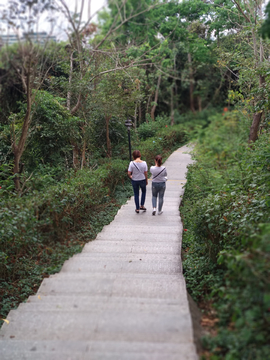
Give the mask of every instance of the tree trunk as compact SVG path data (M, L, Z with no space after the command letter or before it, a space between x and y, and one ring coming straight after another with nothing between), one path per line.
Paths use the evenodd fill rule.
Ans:
M142 119L142 114L141 101L139 104L139 112L138 116L139 114L139 119L138 120L140 126Z
M192 62L191 55L192 54L188 53L189 71L189 77L190 85L189 89L190 97L190 109L193 113L197 112L195 111L194 98L194 94L193 96L194 90L194 79L193 75Z
M137 127L137 110L138 106L137 101L135 105L134 118L134 126L136 130Z
M203 111L202 110L202 101L201 96L198 96L198 104L199 112Z
M171 107L171 126L174 125L174 87L172 84L171 91L171 99L170 103Z
M70 88L71 86L73 70L73 52L71 52L70 57L70 64L69 81L69 86ZM71 93L71 91L69 87L69 89L67 95L67 109L70 110Z
M79 167L79 149L78 145L74 142L72 143L73 155L73 165L74 169L78 169Z
M258 113L255 113L253 116L253 121L250 130L249 138L248 143L255 142L257 139L259 127L262 116L262 111ZM264 50L262 42L262 40L261 39L260 46L260 62L263 62L264 58L263 53L264 55ZM261 88L264 87L265 83L265 77L261 75L259 75L259 85ZM256 45L256 41L255 43L254 47Z
M259 127L260 121L262 116L262 112L258 113L255 113L253 116L253 120L251 128L250 127L249 141L248 141L249 143L254 142L256 141Z
M20 169L19 168L20 157L21 157L18 152L18 151L15 150L14 153L14 166L13 170L14 174L19 174ZM16 191L19 192L20 190L20 184L19 177L18 175L14 177L14 182Z
M107 151L107 156L110 157L112 156L111 143L109 135L109 123L111 116L106 115L105 117L106 123L106 135Z
M154 116L156 108L158 99L159 89L161 81L161 75L159 75L156 89L155 94L154 103L155 103L152 108L151 111L151 117L154 122L155 119L155 114Z
M14 174L19 174L20 170L20 166L19 165L21 157L24 151L26 141L30 124L30 117L32 104L31 91L32 93L31 84L31 77L30 72L31 70L30 65L31 63L30 58L26 79L26 84L27 106L27 110L24 119L21 135L18 143L16 146L16 142L15 135L14 136L12 147L14 156L14 166L13 170ZM20 183L19 178L17 175L15 178L14 176L14 181L15 187L18 192L20 191Z
M81 159L81 170L82 170L85 164L85 160L86 146L86 141L84 140L82 152Z
M81 154L81 165L80 169L82 170L85 165L86 160L85 162L86 147L85 130L85 126L86 124L81 127L83 138L83 144Z
M256 30L252 29L253 46L253 48L254 54L256 66L257 68L258 62L258 58L257 43L255 31Z
M146 108L146 114L149 114L149 107L151 102L152 96L154 94L150 94L152 95L149 95ZM148 124L148 119L146 115L146 121Z
M256 113L253 116L253 121L250 130L249 138L248 142L250 143L256 141L258 134L259 127L263 111ZM258 58L257 43L256 38L255 31L256 30L252 29L253 43L255 60L256 62L256 68L258 64ZM259 60L261 64L264 60L264 49L262 41L262 38L260 39ZM264 76L260 75L259 76L259 86L262 88L265 84L265 80ZM259 12L262 19L262 4L260 4L259 8Z

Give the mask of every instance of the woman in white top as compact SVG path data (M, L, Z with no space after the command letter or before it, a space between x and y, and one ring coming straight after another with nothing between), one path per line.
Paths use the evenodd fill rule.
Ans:
M152 175L152 200L153 210L152 215L155 215L156 213L157 197L159 197L158 210L158 215L160 215L164 212L162 210L164 194L165 193L167 176L167 171L165 167L160 165L162 165L162 158L159 154L155 158L155 166L150 167L150 171Z
M141 160L141 154L139 150L135 150L132 155L134 160L130 162L128 170L128 175L132 180L132 184L134 192L134 198L136 207L135 212L139 214L139 210L147 211L146 210L144 206L146 194L146 185L148 185L148 181L147 174L148 168L146 162ZM142 192L141 201L141 206L139 206L139 191L140 187Z

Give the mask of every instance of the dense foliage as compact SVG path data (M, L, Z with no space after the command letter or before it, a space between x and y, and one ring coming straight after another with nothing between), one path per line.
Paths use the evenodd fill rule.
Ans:
M217 312L219 332L215 339L205 338L205 344L217 355L212 359L267 359L270 355L270 339L269 335L270 317L270 261L270 150L269 131L262 133L256 143L250 147L246 143L249 123L240 111L233 111L213 118L210 126L200 134L199 140L194 150L195 163L189 167L183 208L181 208L185 229L183 245L186 250L184 265L187 286L192 296L200 302L211 299Z

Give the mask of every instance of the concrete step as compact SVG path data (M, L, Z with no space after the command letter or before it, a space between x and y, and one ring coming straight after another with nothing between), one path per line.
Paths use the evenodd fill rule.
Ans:
M164 218L163 215L152 216L151 212L150 214L145 212L140 214L140 221L142 221L144 226L148 225L150 228L155 227L164 227L168 228L169 227L173 227L178 225L181 226L181 220L179 216L174 216L176 217L169 216L164 213ZM125 217L123 216L116 216L114 220L114 224L116 227L119 223L119 226L124 225L130 225L131 230L134 225L134 217L136 222L137 221L139 220L135 216L139 215L134 212L135 213Z
M12 339L10 342L0 340L1 356L1 360L165 360L197 360L194 346L192 343L178 344L170 343L136 342L130 342L90 341L75 341L71 340L67 341L47 341L43 340L35 341L27 340L25 341Z
M152 207L151 207L143 214L147 214L147 216L152 216L154 221L157 221L155 219L159 219L159 221L163 221L164 222L168 220L171 222L172 221L177 221L182 218L180 218L180 213L175 211L176 210L167 209L167 212L163 207L163 213L162 215L158 215L156 212L156 216L153 216L152 215ZM123 219L123 218L128 221L134 219L135 215L138 215L133 211L128 212L127 213L126 208L124 212L122 208L121 211L119 211L115 217L115 219L119 219L119 218ZM134 207L134 205L133 204L132 211Z
M109 228L111 229L103 229L97 236L95 241L97 242L100 240L113 241L117 241L115 240L121 241L125 244L130 244L128 243L136 244L144 241L146 247L150 243L154 242L161 243L161 242L167 245L176 244L176 243L180 244L180 242L182 231L180 228L178 231L172 232L167 232L161 231L156 233L146 232L142 233L132 232L130 228L126 229L119 229L119 227Z
M176 299L182 296L186 297L186 287L184 277L180 274L175 275L153 274L141 274L93 273L89 274L81 273L74 274L61 272L55 277L44 279L38 291L38 295L66 295L81 295L112 296L123 297L146 298L171 299Z
M173 311L182 313L187 311L188 305L187 299L181 302L177 299L159 299L139 298L141 299L101 296L96 297L92 296L87 299L84 295L82 298L86 301L83 304L81 297L77 299L66 297L66 300L62 303L60 303L59 299L63 300L63 296L58 297L52 301L53 297L51 296L49 301L40 297L39 301L29 301L25 303L21 303L16 311L21 312L27 311L30 312L39 312L56 311L63 312L67 311L74 312L80 312L82 311L86 313L99 312L101 313L106 310L142 311L141 312L149 311L164 312L168 311L173 312Z
M152 215L152 209L153 211L152 205L146 204L145 205L145 206L147 210L146 212L141 211L138 215L135 211L135 204L131 204L133 205L123 211L119 211L117 215L116 214L115 219L120 218L124 218L129 221L133 221L138 219L138 216L144 216L144 218L149 218L149 221L158 221L154 219L158 219L164 223L168 220L171 222L180 219L181 221L181 217L179 211L172 208L163 206L162 210L163 212L161 215L155 214L155 216ZM157 208L158 206L158 201L157 203ZM155 222L153 222L154 226Z
M107 253L105 252L112 253L128 253L139 254L143 253L148 254L175 254L179 255L181 252L180 242L170 242L170 245L160 241L156 241L150 242L148 238L147 242L143 241L136 241L136 243L132 243L130 242L126 243L123 241L103 240L99 239L99 240L92 241L86 244L83 249L82 253Z
M116 273L149 274L178 274L182 272L182 268L180 259L179 255L179 260L170 261L166 260L162 261L145 261L141 260L136 256L133 260L131 255L129 259L124 260L116 258L98 259L91 258L91 261L86 257L74 257L65 262L61 270L63 272L79 272L90 273L94 272L107 273Z
M164 209L168 209L170 208L176 210L174 211L179 211L179 207L181 200L181 198L179 197L173 198L175 197L172 197L168 198L164 198ZM128 202L127 204L123 205L125 208L130 208L133 206L135 206L135 203L133 198L131 198ZM145 204L147 204L146 208L147 207L152 207L152 198L151 198L147 196Z
M87 309L91 308L95 308L97 306L107 306L114 307L116 306L120 308L123 306L146 306L161 307L165 306L178 307L188 306L188 299L184 296L180 298L167 299L153 298L141 298L123 297L115 296L79 295L61 295L35 295L29 297L26 303L21 303L18 309L26 304L37 305L42 307L46 304L56 307L62 307L63 309L74 308Z
M179 226L176 227L172 226L168 226L161 224L157 221L155 222L155 226L150 226L140 222L140 221L144 215L141 212L139 215L134 212L136 221L140 224L139 228L134 224L117 224L113 221L110 225L106 225L103 229L98 235L110 232L112 234L116 232L119 234L120 232L124 235L129 234L136 234L138 235L147 234L151 235L156 234L178 234L180 237L181 231L181 224L178 223ZM151 218L160 219L161 216L151 216Z
M27 312L12 311L8 317L10 322L9 326L3 326L2 339L8 339L13 338L17 340L62 340L85 341L89 340L102 341L132 341L184 343L193 341L191 327L191 320L189 314L167 310L163 312L135 310L112 310L108 309L101 313L95 312L91 313L90 319L84 311L69 312L71 311L66 311Z
M97 253L93 254L88 252L81 252L83 253L76 254L66 262L70 262L75 261L76 263L80 259L86 260L90 262L93 261L108 261L106 260L115 261L122 261L122 260L130 262L136 261L155 262L166 261L173 262L173 261L177 262L181 261L180 255L174 254L173 255L169 254L148 254L142 253L138 254L126 253L120 253L116 254L107 252L108 253Z
M164 204L163 202L164 209L168 210L172 209L176 212L179 212L179 206L181 202L181 197L180 197L176 199L172 197L170 198L164 198ZM120 209L130 209L134 206L135 206L134 198L133 197ZM149 196L147 197L145 202L147 209L152 207L152 197L150 198Z
M116 227L118 224L129 225L132 227L136 228L137 223L140 223L140 225L154 227L176 227L179 223L180 225L181 221L180 216L170 216L164 212L163 214L154 216L152 214L152 208L149 212L145 211L145 212L140 211L139 215L135 211L135 210L130 213L125 216L127 217L120 216L116 216L113 222L113 223Z
M174 187L167 187L165 191L164 198L164 202L171 201L175 202L180 200L181 192L177 185ZM148 201L152 201L152 192L150 188L148 188L146 194L146 200ZM134 199L133 200L134 202Z

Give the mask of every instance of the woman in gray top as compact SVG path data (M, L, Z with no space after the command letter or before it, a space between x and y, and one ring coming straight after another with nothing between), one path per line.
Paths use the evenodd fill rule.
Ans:
M157 198L159 195L158 211L158 215L160 215L164 212L162 210L164 194L165 193L167 176L167 171L165 167L160 165L162 165L162 158L159 154L155 158L155 166L150 167L150 171L152 175L152 200L153 210L152 215L156 215Z
M147 174L148 169L147 165L145 161L141 160L141 154L139 150L135 150L132 155L134 160L130 162L128 170L128 175L132 181L132 184L134 192L134 198L136 207L135 212L139 214L139 210L147 211L146 210L144 206L146 194L146 185L148 185L148 181ZM139 191L140 187L142 192L141 201L141 206L139 206Z

